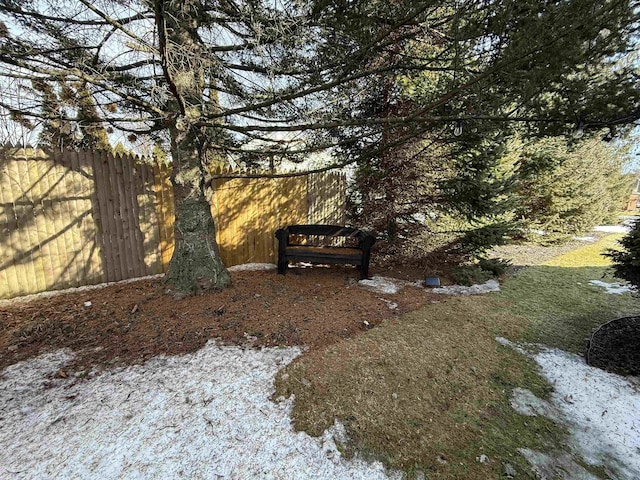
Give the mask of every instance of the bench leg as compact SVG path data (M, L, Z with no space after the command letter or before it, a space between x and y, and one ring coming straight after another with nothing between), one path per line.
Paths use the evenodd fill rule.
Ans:
M369 278L369 261L370 259L368 255L365 255L365 257L362 262L361 266L359 267L360 275L360 279L363 280Z
M363 280L368 278L368 268L365 272L365 268L361 267L360 270L360 280Z
M288 268L288 260L285 259L283 260L279 258L277 266L277 273L282 275L286 274L286 272Z

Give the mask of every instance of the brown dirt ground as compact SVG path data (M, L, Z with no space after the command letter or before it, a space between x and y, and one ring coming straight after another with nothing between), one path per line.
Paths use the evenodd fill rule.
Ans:
M320 348L378 325L384 320L419 308L437 296L420 288L407 287L395 295L381 294L368 291L357 285L357 272L351 267L336 266L327 268L290 269L286 276L278 275L273 271L232 272L232 287L202 295L179 298L167 288L162 279L140 280L132 283L111 285L100 289L77 291L25 302L19 300L0 306L0 368L51 350L68 348L77 353L75 361L67 370L81 372L93 367L135 364L161 354L173 355L195 351L214 337L225 343L252 346L305 345L312 349ZM414 280L420 278L419 272L404 268L372 273ZM385 300L397 303L399 308L391 310Z

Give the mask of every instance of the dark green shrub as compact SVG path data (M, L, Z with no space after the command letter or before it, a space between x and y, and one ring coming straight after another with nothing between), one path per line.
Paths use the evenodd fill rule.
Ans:
M461 266L455 267L451 270L452 277L456 284L471 286L471 285L484 283L493 277L492 273L481 268L477 265L465 265Z
M518 225L516 222L496 221L496 222L480 226L465 232L459 240L460 246L460 252L475 257L485 253L493 246L505 245L518 229Z
M478 265L482 270L486 271L491 272L493 276L498 277L504 275L508 271L511 266L511 261L499 258L481 258L478 263Z
M632 226L630 232L619 241L623 250L610 250L603 255L611 258L613 262L614 275L631 283L636 290L640 290L640 219L637 219Z

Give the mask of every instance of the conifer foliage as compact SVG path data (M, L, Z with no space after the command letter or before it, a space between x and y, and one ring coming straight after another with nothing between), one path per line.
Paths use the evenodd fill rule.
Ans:
M359 0L266 1L256 0L4 0L0 2L0 133L10 138L14 128L58 126L63 135L90 139L102 127L128 138L162 142L171 155L176 206L176 247L168 274L169 281L185 292L226 286L230 279L219 257L208 200L211 194L208 159L268 159L297 161L316 153L324 170L353 165L386 181L360 192L362 211L378 211L376 204L393 205L394 213L374 222L391 237L426 213L413 211L405 191L418 190L434 211L469 216L482 228L500 224L505 208L503 190L510 185L493 174L497 154L516 124L532 135L564 135L578 126L586 131L609 127L623 134L640 116L637 67L633 63L606 69L607 63L628 53L636 35L639 11L636 0L570 0L559 2L535 0L401 0L390 2ZM426 140L435 146L418 159ZM460 141L451 145L449 138L457 134Z
M629 232L620 242L622 250L610 250L606 255L612 259L613 263L613 269L616 276L625 280L635 287L636 291L640 291L640 220L636 220L633 224Z

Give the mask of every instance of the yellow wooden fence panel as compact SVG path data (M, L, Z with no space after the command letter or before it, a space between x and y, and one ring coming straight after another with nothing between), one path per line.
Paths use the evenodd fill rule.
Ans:
M274 263L276 259L277 247L274 233L277 228L296 223L307 223L306 177L292 177L290 178L220 179L215 181L212 202L212 213L215 222L217 240L223 262L228 266L246 263Z
M116 159L110 154L95 152L49 151L0 147L0 226L2 233L0 240L0 299L43 291L123 279L163 271L159 257L159 230L153 174L147 171L147 186L140 185L143 175L138 173L137 158L126 156ZM172 202L171 192L166 191L163 198Z
M0 285L0 295L3 297L8 297L14 292L20 292L20 284L15 266L15 251L14 246L16 231L15 215L13 207L13 194L11 172L9 168L9 163L3 156L0 160L0 200L2 207L0 220L2 223L2 247L0 250L0 267L7 282Z
M170 168L163 162L159 162L154 165L156 200L156 210L159 221L159 241L163 271L166 272L174 251L174 234L175 212L173 193L170 177Z

